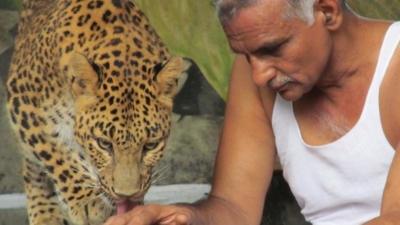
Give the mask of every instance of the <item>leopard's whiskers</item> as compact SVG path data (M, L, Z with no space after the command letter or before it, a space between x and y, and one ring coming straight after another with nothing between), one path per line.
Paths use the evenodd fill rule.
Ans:
M165 166L160 168L155 171L152 176L151 185L155 184L157 182L164 180L166 178L166 174L168 170L169 166L167 165Z

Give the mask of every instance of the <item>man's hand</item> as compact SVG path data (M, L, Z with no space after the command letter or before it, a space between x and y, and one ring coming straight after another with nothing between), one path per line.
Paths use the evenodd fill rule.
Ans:
M143 206L139 206L124 214L114 216L110 217L104 225L200 225L198 218L195 218L195 208L185 205L145 205Z

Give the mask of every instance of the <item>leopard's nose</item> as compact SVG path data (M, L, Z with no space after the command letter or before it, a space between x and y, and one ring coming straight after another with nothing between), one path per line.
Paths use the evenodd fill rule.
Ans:
M118 201L122 201L130 198L132 196L129 194L115 192L115 196Z

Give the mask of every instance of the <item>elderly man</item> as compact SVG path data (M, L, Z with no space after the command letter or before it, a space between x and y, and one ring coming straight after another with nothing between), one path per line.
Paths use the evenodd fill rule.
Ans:
M397 46L400 38L400 24L387 21L368 20L355 15L342 0L222 0L218 3L220 19L232 49L237 54L232 73L224 127L218 154L211 195L208 199L193 205L175 205L167 206L149 205L136 208L125 214L111 218L106 225L190 224L195 225L256 225L260 223L265 196L272 176L274 157L278 156L283 168L284 175L307 220L316 225L400 224L400 177L400 156L396 152L400 137L400 95L395 93L400 84L400 50Z

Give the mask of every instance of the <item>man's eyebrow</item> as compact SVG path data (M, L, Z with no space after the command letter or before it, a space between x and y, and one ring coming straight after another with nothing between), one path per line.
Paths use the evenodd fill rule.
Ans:
M255 54L264 52L267 50L273 50L280 46L281 45L286 42L291 38L289 37L282 37L278 38L275 39L271 40L270 40L263 42L260 46L255 49L250 51L251 53Z

